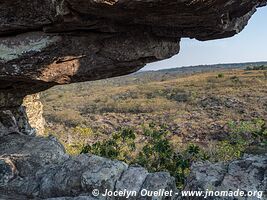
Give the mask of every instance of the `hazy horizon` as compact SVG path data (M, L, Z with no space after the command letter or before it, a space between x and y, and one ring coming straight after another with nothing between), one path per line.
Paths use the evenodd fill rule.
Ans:
M242 62L234 62L218 63L211 63L207 64L191 65L181 66L171 67L161 68L149 69L147 66L139 70L140 71L157 71L167 69L172 69L179 68L190 67L205 66L220 65L236 64L254 63L260 63L262 62L267 63L267 58L266 60L252 61L253 62L248 61ZM157 63L156 61L155 63Z
M145 66L142 70L155 70L171 68L190 66L203 65L222 64L229 63L237 63L256 62L267 61L267 26L266 22L267 16L267 8L259 8L257 12L253 15L248 24L242 32L230 38L202 42L194 39L182 38L180 45L180 53L168 59L162 61L151 63Z

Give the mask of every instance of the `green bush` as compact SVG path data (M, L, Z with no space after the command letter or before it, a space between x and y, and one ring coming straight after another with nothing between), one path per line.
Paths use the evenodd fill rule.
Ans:
M243 140L236 143L232 143L231 141L225 140L226 141L221 141L217 144L217 148L215 152L213 153L215 154L213 160L216 161L228 161L239 158L243 155L244 152L246 147L246 143Z
M230 133L230 140L233 142L241 141L244 140L249 143L254 143L256 142L261 143L266 143L267 137L267 127L266 122L262 119L253 119L255 120L248 121L244 121L236 122L232 121L228 122L228 125Z
M204 149L194 144L190 144L178 152L177 147L170 143L169 136L173 135L163 126L156 126L152 124L143 128L142 137L142 141L138 145L136 134L133 129L126 128L112 134L111 138L103 141L99 141L91 145L87 145L83 147L80 153L90 153L108 158L120 160L130 164L136 163L146 168L151 172L162 171L167 171L175 178L178 187L182 188L189 173L191 164L194 161L200 160L221 161L227 161L239 158L242 156L248 146L253 143L266 143L267 132L265 120L257 119L256 120L239 122L228 122L229 132L229 137L222 141L216 142L213 149ZM141 147L136 147L141 144Z
M219 78L223 78L224 76L224 74L223 73L219 73L217 77Z
M151 124L150 124L148 128L144 128L143 133L146 139L145 138L144 144L140 151L137 150L136 145L136 135L132 129L124 129L112 135L111 139L106 140L101 142L97 142L92 145L87 145L83 147L81 153L91 153L97 155L102 156L113 159L117 159L125 162L129 164L136 163L146 168L151 172L162 171L168 171L171 175L175 177L176 181L178 187L182 187L188 174L189 174L191 162L197 158L200 151L199 147L193 145L189 145L187 149L180 153L175 151L174 145L173 147L167 138L170 133L166 131L164 127L157 127Z
M112 134L112 135L111 139L97 142L92 145L87 145L83 147L80 153L90 153L101 156L113 159L117 159L125 162L130 163L132 159L131 156L131 152L135 151L136 150L135 141L136 136L132 129L126 128L118 132Z

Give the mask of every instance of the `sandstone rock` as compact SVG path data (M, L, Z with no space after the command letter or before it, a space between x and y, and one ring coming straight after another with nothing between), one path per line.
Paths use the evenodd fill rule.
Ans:
M20 106L16 108L12 108L9 110L0 110L0 136L6 135L12 133L19 133L29 135L34 135L36 134L36 130L31 127L28 121L27 115L25 111L25 107L21 106Z
M43 135L44 134L44 130L45 120L43 117L43 106L40 100L40 97L38 93L36 94L26 96L23 100L23 106L25 106L26 112L28 118L29 124L30 124L32 128L36 129L36 133L39 135Z
M100 157L96 158L90 160L92 161L88 164L91 168L87 170L83 173L81 178L82 188L86 191L93 191L93 189L98 189L103 195L105 192L105 190L113 191L116 183L121 176L123 172L127 170L127 165L123 163L116 161L111 161Z
M195 190L204 191L208 190L213 191L233 191L240 190L246 193L249 191L258 191L263 192L262 199L267 199L267 154L263 155L246 155L241 159L233 161L229 163L219 163L213 164L208 162L206 163L197 163L192 166L192 170L186 186L184 190ZM216 197L216 199L222 199L226 200L235 199L260 199L257 195L256 196L246 197ZM209 197L206 199L215 199L215 197Z
M6 110L4 111L0 111L0 137L14 132L19 132L19 130L16 119L15 118L11 112L12 111Z
M36 133L36 129L32 128L30 124L29 123L28 117L26 112L26 108L24 106L20 106L17 108L12 108L12 112L16 120L18 127L20 133L28 135L35 135Z
M180 0L149 1L145 0L97 0L93 1L79 0L39 0L13 1L5 0L1 3L0 14L0 90L13 94L19 91L25 95L44 90L56 84L65 84L75 82L93 80L127 74L136 71L149 62L168 58L178 53L180 38L185 37L195 38L199 40L206 40L230 37L241 31L245 26L257 7L266 6L266 0L245 0L241 1L233 0L214 1Z
M0 199L6 197L13 196L14 198L19 197L42 199L74 199L81 200L86 199L90 200L97 199L115 199L114 197L106 198L101 195L97 197L92 196L93 189L99 189L100 194L104 194L106 188L111 191L117 189L127 189L138 192L142 189L159 189L163 188L176 190L174 180L168 173L160 173L150 174L144 169L140 167L128 167L125 163L87 154L71 157L66 154L64 149L60 143L53 137L45 138L28 136L16 134L11 134L0 138Z
M176 187L174 187L175 183L175 179L172 177L171 177L169 173L163 172L156 172L158 173L150 174L148 175L141 189L141 195L139 195L138 199L143 200L167 200L172 200L177 198L178 197L174 195L174 192L178 192L177 191ZM150 196L149 193L142 193L142 189L144 189L148 191L157 191L162 190L169 191L173 191L173 195L171 196L160 196L162 195L154 196Z
M9 159L1 158L0 159L0 186L2 186L8 183L11 179L15 177L16 171L16 169L13 163Z
M65 153L63 146L53 137L46 138L21 135L15 133L0 138L0 199L38 199L61 200L85 200L108 199L125 199L127 198L109 197L107 198L100 195L95 198L92 194L93 189L99 189L101 195L105 189L113 190L120 190L137 191L137 196L129 198L132 199L185 199L187 198L175 195L169 197L143 197L140 192L144 189L154 191L161 189L168 191L179 192L176 188L174 179L166 172L149 173L141 167L135 166L128 166L124 163L88 154L71 157ZM202 163L195 163L184 190L204 190L225 191L241 189L245 191L267 191L267 184L266 186L267 155L248 155L241 159L227 163L219 163L213 164L208 162ZM230 199L232 198L216 198L218 199ZM192 197L188 199L199 199ZM216 199L212 197L206 199Z
M148 175L148 171L143 168L139 167L129 167L122 175L119 181L117 181L116 186L116 190L118 191L122 191L126 189L128 191L137 191L139 194L145 181ZM127 199L135 199L137 198L132 196ZM117 198L115 199L119 199L121 198Z
M23 100L24 96L25 98L24 92L21 91L16 93L12 92L9 92L9 90L1 90L2 83L1 85L0 83L0 108L1 110L10 108L11 107L18 107L22 104Z
M44 134L44 128L45 122L43 116L42 117L43 111L43 106L39 98L39 94L32 94L34 95L29 95L24 98L23 96L18 96L16 97L12 95L8 95L0 97L0 101L3 100L3 107L0 106L0 136L10 134L15 132L28 135L35 135L37 132L40 136Z

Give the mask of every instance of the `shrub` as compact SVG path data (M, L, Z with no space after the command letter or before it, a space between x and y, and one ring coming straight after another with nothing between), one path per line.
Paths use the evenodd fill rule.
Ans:
M146 168L151 172L162 171L168 171L171 175L175 177L176 181L178 187L182 187L184 183L186 178L190 171L190 166L191 162L197 158L200 151L199 147L193 145L189 145L187 149L180 153L176 152L173 146L166 137L170 134L163 126L159 127L155 127L154 125L150 124L148 128L144 128L143 133L146 139L142 148L139 152L136 148L136 135L132 129L124 129L112 135L112 138L101 142L97 142L92 145L87 145L83 147L81 153L91 153L113 159L117 159L129 163L136 163Z
M239 158L243 155L246 150L251 146L258 146L258 147L267 145L267 135L266 122L261 119L253 119L255 120L236 122L232 121L228 122L229 136L224 140L217 143L215 148L209 152L205 150L206 155L208 155L209 159L213 161L227 161Z
M169 100L173 100L177 102L187 102L192 100L192 95L190 91L183 90L178 88L167 88L163 90L160 90L157 92L159 96L161 96L167 98Z
M213 161L228 161L239 158L242 156L246 148L246 143L242 140L236 143L231 143L231 141L225 140L226 141L221 141L217 144L217 148L215 152L214 152L215 154L213 159L215 160Z
M102 156L113 159L116 159L129 163L131 162L131 152L135 151L136 150L135 141L135 137L136 137L132 129L126 128L118 132L112 134L112 135L111 139L106 140L97 142L92 145L87 145L83 147L80 153L89 153L89 152L96 155Z
M217 77L219 78L223 78L224 76L223 72L222 74L221 72L220 75L219 73Z
M267 137L267 132L266 123L264 120L260 119L253 119L255 120L247 121L236 122L232 121L228 122L228 125L230 133L230 139L232 142L236 142L242 140L244 140L248 142L249 143L258 142L262 142L266 143Z

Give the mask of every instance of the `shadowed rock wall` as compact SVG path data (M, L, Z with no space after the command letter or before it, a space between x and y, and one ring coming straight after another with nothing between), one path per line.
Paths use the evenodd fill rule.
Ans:
M208 40L229 37L238 33L246 26L248 21L258 7L266 5L266 0L183 0L89 0L32 0L18 1L2 0L0 10L0 90L6 90L16 92L22 87L22 93L29 94L44 90L56 84L65 84L69 83L94 80L127 74L136 71L141 68L147 63L168 58L178 53L180 38L185 37L195 38L199 40Z

